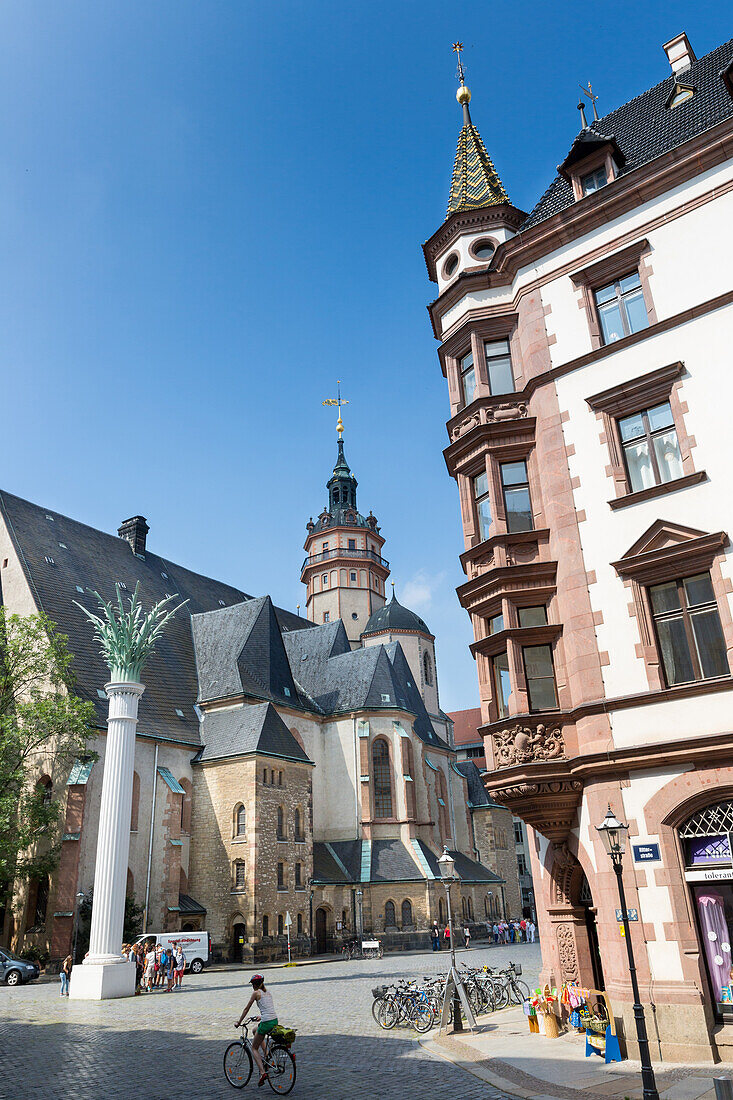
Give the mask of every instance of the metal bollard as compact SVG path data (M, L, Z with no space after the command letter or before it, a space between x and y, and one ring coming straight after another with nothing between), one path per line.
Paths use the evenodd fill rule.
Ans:
M714 1078L715 1092L716 1100L733 1100L733 1081L727 1077Z

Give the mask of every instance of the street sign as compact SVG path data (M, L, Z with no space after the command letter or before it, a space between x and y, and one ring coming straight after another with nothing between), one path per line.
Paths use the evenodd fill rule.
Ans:
M287 912L286 910L285 922L284 922L286 927L289 928L292 924L292 920L288 910Z
M658 843L651 843L643 844L632 844L633 858L634 862L638 864L642 863L661 862L660 847Z
M290 929L292 924L292 920L290 916L289 911L286 911L285 922L287 937L288 961L289 966L292 960L291 955Z
M638 910L634 908L627 908L627 918L629 922L634 921L638 921ZM621 908L616 908L616 919L619 923L623 921L623 914Z

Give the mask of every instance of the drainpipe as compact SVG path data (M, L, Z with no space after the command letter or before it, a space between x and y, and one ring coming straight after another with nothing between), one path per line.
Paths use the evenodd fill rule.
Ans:
M155 749L151 814L150 824L149 847L147 867L146 886L143 926L143 934L147 934L148 926L149 899L154 830L154 823L157 783L157 771L158 761L159 745L156 741Z

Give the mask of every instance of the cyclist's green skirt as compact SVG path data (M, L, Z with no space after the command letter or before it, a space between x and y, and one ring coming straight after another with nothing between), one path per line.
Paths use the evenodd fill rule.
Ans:
M259 1035L267 1035L277 1026L278 1022L277 1018L266 1021L262 1021L258 1024L257 1033Z

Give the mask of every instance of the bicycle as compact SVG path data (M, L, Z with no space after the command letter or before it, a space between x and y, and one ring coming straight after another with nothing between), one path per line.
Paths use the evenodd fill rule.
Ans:
M288 1094L294 1086L296 1078L296 1058L287 1046L273 1041L267 1035L260 1049L268 1083L274 1092L283 1095ZM253 1072L254 1061L249 1033L249 1026L259 1023L259 1017L251 1017L241 1025L242 1034L239 1039L229 1044L224 1054L223 1062L225 1076L229 1084L236 1089L242 1089L248 1084Z

